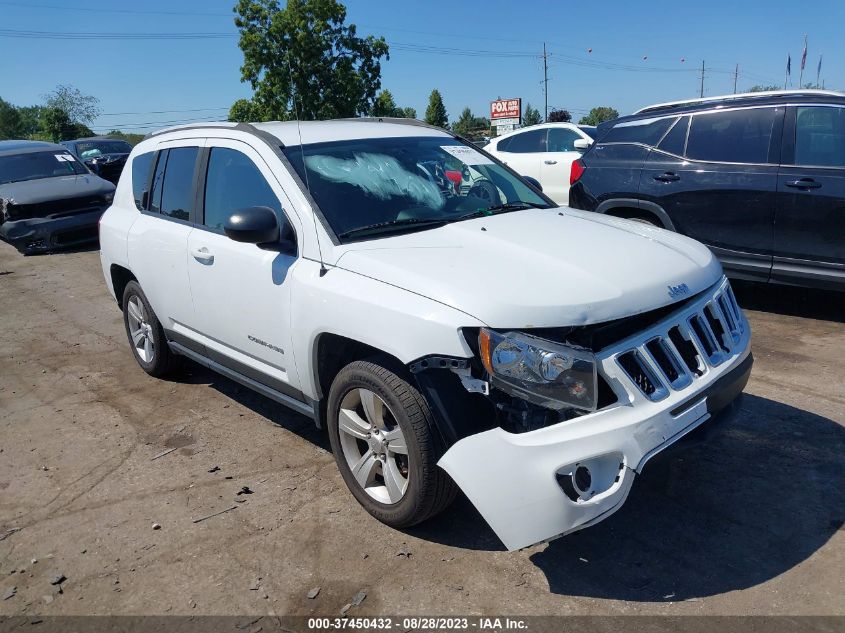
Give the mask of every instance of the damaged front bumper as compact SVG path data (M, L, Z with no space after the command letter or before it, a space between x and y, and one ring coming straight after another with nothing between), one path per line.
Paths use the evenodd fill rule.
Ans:
M0 238L14 246L22 253L31 254L78 246L96 241L98 237L98 223L106 206L94 210L56 217L31 218L5 221L0 226Z
M598 355L601 372L619 398L616 405L535 431L514 434L497 427L462 439L453 444L437 463L453 478L509 550L522 548L593 525L622 507L636 476L650 458L724 410L743 391L751 371L750 328L738 307L725 278L696 300L647 330L618 343ZM658 360L657 346L667 353Z

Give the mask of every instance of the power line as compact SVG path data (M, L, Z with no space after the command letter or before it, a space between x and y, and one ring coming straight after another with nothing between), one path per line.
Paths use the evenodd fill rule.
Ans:
M157 11L122 9L115 9L100 7L94 8L45 4L37 4L18 2L4 1L0 1L0 5L54 10L73 11L89 12L101 14L106 13L142 15L168 15L191 16L221 16L232 17L235 13L211 12L168 11Z
M28 39L81 40L95 39L100 40L157 40L180 39L188 40L201 39L216 39L237 37L237 33L209 32L141 33L117 32L61 32L0 29L0 37L6 37Z
M139 115L162 114L193 112L198 112L218 110L228 110L230 106L221 106L223 107L202 108L190 109L174 110L160 111L138 112L107 113L100 114L99 117L108 116Z

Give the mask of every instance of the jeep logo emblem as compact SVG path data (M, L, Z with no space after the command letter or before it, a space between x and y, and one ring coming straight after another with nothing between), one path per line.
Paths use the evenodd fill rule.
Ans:
M668 294L672 299L687 295L690 291L688 286L684 283L674 286L668 286Z

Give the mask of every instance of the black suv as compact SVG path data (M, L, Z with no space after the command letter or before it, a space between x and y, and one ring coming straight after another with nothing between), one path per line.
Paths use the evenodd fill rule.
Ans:
M845 93L822 91L778 91L656 105L599 126L597 142L572 166L569 200L572 207L643 221L682 233L707 244L720 259L728 275L738 278L845 290Z

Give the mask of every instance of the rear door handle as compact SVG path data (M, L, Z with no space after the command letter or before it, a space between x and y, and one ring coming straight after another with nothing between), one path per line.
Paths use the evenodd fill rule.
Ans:
M818 182L811 178L803 178L796 180L792 181L788 181L784 184L789 187L801 189L817 189L822 187L822 183Z
M213 263L214 259L214 255L205 247L201 247L199 248L193 248L191 251L191 255L198 261L204 263L209 264Z
M557 161L555 160L544 160L544 164L548 165L552 165L557 164Z
M680 180L680 176L673 172L666 172L659 175L653 176L654 180L665 182L672 182Z

